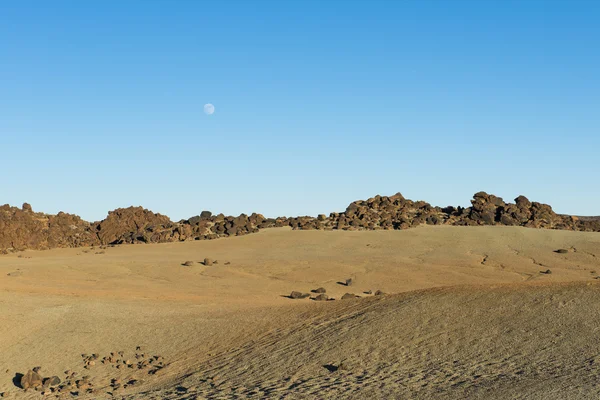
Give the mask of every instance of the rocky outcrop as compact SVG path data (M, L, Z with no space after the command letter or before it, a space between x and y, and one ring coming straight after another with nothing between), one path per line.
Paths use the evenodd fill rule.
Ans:
M600 231L600 220L556 214L549 205L530 201L524 196L517 197L514 203L505 203L502 198L482 192L477 192L471 201L472 206L467 208L450 206L445 208L435 207L423 201L414 201L406 199L399 193L392 196L376 196L365 201L356 201L350 204L343 213L331 213L328 218L321 216L314 218L307 217L291 219L289 225L297 229L334 229L355 230L406 229L424 224L435 225L452 225L463 226L496 225L519 226L535 228L558 229L584 231Z
M93 229L102 244L144 243L173 241L176 230L176 225L166 216L154 213L141 207L131 207L127 208L120 208L113 211L109 212L107 218L93 225Z
M534 228L539 228L584 231L600 231L600 221L583 219L573 216L568 216L555 213L550 205L529 201L525 196L520 196L515 199L515 203L506 203L500 198L483 192L475 193L468 215L458 219L454 224L459 225L497 225L520 226Z
M34 212L29 204L25 204L20 209L6 205L0 207L0 252L61 247L72 247L115 244L154 243L214 239L223 237L244 235L268 228L289 226L293 229L308 230L350 230L407 229L422 225L453 225L462 226L501 225L537 228L600 232L600 219L556 214L549 205L530 201L524 196L517 197L513 203L506 203L502 198L483 192L479 192L474 195L469 208L448 206L444 208L433 206L426 202L406 199L399 193L392 196L376 196L372 198L353 202L342 212L335 212L327 215L292 217L266 218L260 214L229 216L203 211L200 215L177 222L171 221L168 217L140 207L121 208L110 212L105 220L91 224L74 215L63 213L48 215Z
M45 249L61 247L75 247L99 244L97 236L92 232L90 224L77 216L61 212L56 215L49 215L34 212L29 204L25 203L22 208L12 207L8 205L0 206L0 252L15 251L27 249Z

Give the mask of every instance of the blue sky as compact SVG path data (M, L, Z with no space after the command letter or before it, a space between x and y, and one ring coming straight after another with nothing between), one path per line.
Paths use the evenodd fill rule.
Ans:
M177 219L190 217L205 209L230 214L261 212L267 216L315 214L343 210L350 201L396 192L437 205L468 205L473 193L482 190L510 199L520 194L552 205L557 212L585 215L600 215L600 157L600 1L458 1L154 1L56 1L4 1L0 5L0 166L4 172L0 186L0 204L30 202L35 210L54 213L63 210L94 221L103 218L109 209L138 204ZM209 117L203 113L203 104L214 103L217 112Z

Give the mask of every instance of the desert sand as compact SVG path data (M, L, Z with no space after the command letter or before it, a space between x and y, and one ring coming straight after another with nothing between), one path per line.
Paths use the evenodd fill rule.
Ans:
M38 391L25 392L13 383L15 375L41 365L41 375L64 378L66 369L91 377L95 393L79 392L78 398L222 399L251 398L317 399L354 398L435 398L562 399L599 398L600 322L600 233L495 226L479 227L424 226L402 231L305 231L274 227L249 235L206 241L25 251L0 257L0 390L7 398L40 399ZM84 370L83 354L97 354L101 357L123 350L123 359L137 360L135 354L164 357L164 367L150 375L146 369L116 368L115 364L98 362ZM322 286L335 301L294 300L287 297L291 291L309 292ZM110 381L117 378L125 384L135 378L136 383L115 391ZM210 267L201 263L206 257L219 261ZM361 298L340 300L345 293L354 293ZM340 284L352 277L352 287ZM381 290L385 295L364 294Z

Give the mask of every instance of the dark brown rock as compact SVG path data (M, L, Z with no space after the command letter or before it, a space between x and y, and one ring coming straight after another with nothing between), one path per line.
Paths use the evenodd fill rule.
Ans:
M46 249L60 247L85 247L103 244L138 243L157 243L179 241L214 239L227 236L245 235L265 228L289 226L293 229L351 230L406 229L424 224L435 225L447 224L461 226L494 225L520 226L532 228L557 229L600 232L600 218L557 215L549 205L530 201L524 196L517 197L514 203L505 203L502 198L483 192L479 192L474 195L469 208L455 207L435 207L424 201L413 201L406 199L399 193L392 196L376 196L370 199L353 201L342 213L320 214L317 218L305 216L290 218L286 217L266 218L260 214L254 213L250 215L242 214L236 217L204 211L198 216L175 223L167 217L139 207L132 207L114 210L102 221L91 224L74 215L61 212L56 215L48 215L34 212L29 204L25 203L21 208L5 205L0 207L0 254L27 249Z
M98 239L91 229L91 225L77 216L64 213L60 213L56 215L49 215L33 212L30 207L25 206L21 209L5 205L0 207L0 252L15 251L29 249L40 250L61 247L77 247L98 244Z
M289 294L289 298L294 299L304 299L309 297L311 296L307 293L304 293L296 291L292 291L290 295Z
M55 386L60 384L61 382L60 378L57 376L53 376L51 377L50 377L43 379L43 387L46 387L44 388Z
M165 229L173 228L174 225L169 218L160 214L156 214L142 207L130 207L128 208L122 208L109 212L107 218L96 224L94 228L101 243L106 244L135 243L155 241L159 236L153 234ZM184 231L178 231L178 235L180 238ZM154 235L155 239L152 239Z

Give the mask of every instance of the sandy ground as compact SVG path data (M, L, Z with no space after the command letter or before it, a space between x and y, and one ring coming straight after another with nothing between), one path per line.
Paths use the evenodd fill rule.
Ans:
M507 227L451 227L441 226L398 231L292 231L286 228L266 230L252 235L210 241L24 252L0 257L0 390L9 398L42 398L37 392L24 392L13 384L14 376L40 365L42 374L64 376L65 369L91 376L99 390L88 398L292 398L598 398L600 391L600 319L598 312L600 301L600 234ZM146 355L162 355L168 365L156 373L98 364L84 371L81 354L123 352L132 360L139 345ZM338 299L346 292L362 295L361 299L325 302L285 298L293 290L305 292L323 286L329 295ZM140 384L114 393L109 386L110 378L137 379ZM390 295L375 297L362 292L381 289ZM220 262L208 267L200 263L207 256ZM354 284L349 288L338 283L352 277ZM559 247L570 250L565 254L554 253ZM196 262L191 266L181 265L188 260Z

